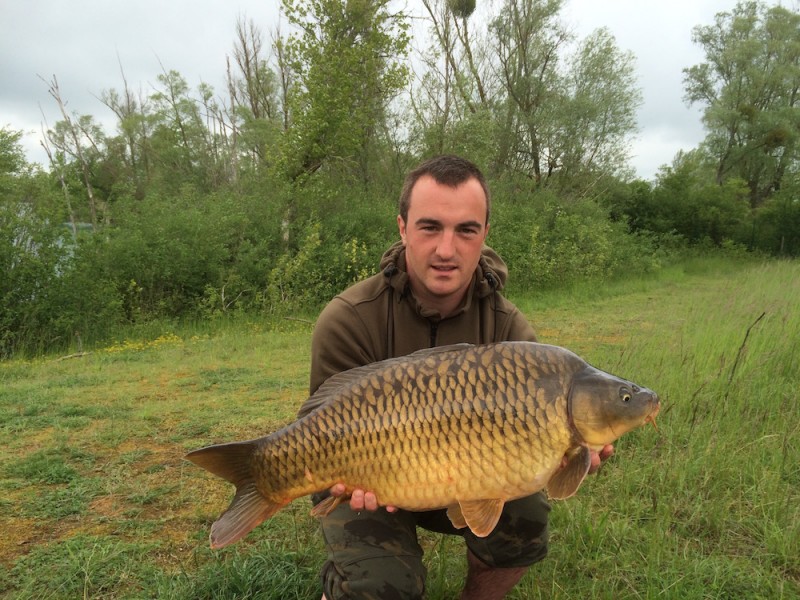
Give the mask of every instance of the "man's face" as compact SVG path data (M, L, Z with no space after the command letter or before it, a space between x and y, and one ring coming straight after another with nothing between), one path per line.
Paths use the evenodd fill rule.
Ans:
M406 249L406 265L412 288L418 299L426 306L440 310L444 316L458 306L471 281L480 257L482 247L488 233L486 197L480 184L474 177L454 188L437 183L432 176L423 176L416 182L411 192L407 223L398 215L398 224L401 237Z

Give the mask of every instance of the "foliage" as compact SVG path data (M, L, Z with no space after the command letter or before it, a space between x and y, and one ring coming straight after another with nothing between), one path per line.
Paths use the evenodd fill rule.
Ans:
M288 309L317 309L338 293L353 283L377 272L381 255L397 237L393 228L394 202L382 202L351 193L347 199L347 193L343 190L325 197L322 188L311 191L307 189L298 201L300 210L307 216L290 236L299 242L278 260L271 270L264 300L270 310L284 312ZM347 205L347 211L342 210L342 204Z
M635 127L633 116L640 97L634 83L631 56L618 50L612 36L605 30L596 31L580 44L574 56L570 58L565 51L571 41L569 31L558 22L561 1L510 0L492 25L496 40L498 61L502 68L507 130L503 134L505 148L501 151L507 167L529 174L537 183L559 178L562 188L583 173L597 170L613 173L622 164L624 139Z
M691 244L706 243L719 247L725 242L747 243L748 226L752 218L748 202L748 192L745 182L737 179L729 179L719 186L703 176L703 168L697 154L678 155L672 167L664 167L659 174L655 187L643 182L635 182L617 189L603 198L613 218L626 221L633 232L662 235L677 235Z
M390 12L388 0L284 0L283 7L290 23L302 32L289 37L287 52L302 89L295 97L294 120L287 133L286 167L291 180L312 173L330 161L345 162L334 168L356 166L356 172L366 179L376 138L388 104L405 84L407 69L404 63L408 49L408 25L403 14Z
M785 187L778 192L755 211L750 231L744 233L752 236L749 241L752 246L774 255L783 256L800 256L800 181L793 185Z
M797 91L800 84L800 13L780 5L767 7L763 2L738 2L733 11L716 14L714 25L698 26L693 30L693 40L703 48L706 58L704 62L684 70L687 101L704 105L703 120L708 132L704 145L716 162L716 182L720 184L731 178L739 178L747 182L751 207L755 209L781 188L785 179L796 177L800 155L800 122Z
M220 319L256 310L275 315L314 311L349 284L377 270L382 252L396 239L395 208L404 174L429 155L453 151L473 160L488 174L495 201L490 242L510 265L510 290L544 289L658 270L687 249L739 254L742 248L785 256L800 255L795 96L787 91L795 78L796 10L745 3L694 31L708 61L686 71L689 100L706 103L707 140L701 147L681 153L650 182L631 181L626 159L640 96L633 78L634 59L602 28L579 40L561 20L562 0L508 0L495 7L445 0L423 0L431 43L414 66L413 88L404 96L412 41L408 15L383 0L287 0L282 8L293 29L288 37L274 31L269 46L255 23L239 20L223 100L205 83L193 88L178 71L163 69L149 93L134 92L123 77L123 88L101 93L117 119L115 131L107 134L91 115L69 114L54 76L48 87L64 118L48 130L45 141L51 160L48 173L25 163L20 132L0 128L0 358L71 348L81 351L112 338L121 330L198 319Z

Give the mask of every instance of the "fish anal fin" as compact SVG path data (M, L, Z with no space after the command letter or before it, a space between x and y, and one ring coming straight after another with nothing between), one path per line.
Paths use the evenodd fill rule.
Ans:
M456 504L451 506L447 510L447 515L450 520L452 524L455 528L460 529L467 527L467 523L461 511L460 505Z
M554 499L565 499L570 497L575 494L588 472L591 465L591 454L589 449L582 445L577 451L569 455L567 464L563 467L556 471L547 484L547 491L549 496Z
M343 496L336 496L330 495L315 505L310 512L311 516L318 518L327 516L331 512L343 501L347 498Z
M460 511L464 521L471 531L478 537L485 537L489 535L495 527L498 522L504 506L505 500L501 499L487 499L483 500L471 500L467 501L463 500L459 501Z
M211 528L210 540L212 549L222 548L239 540L261 523L272 516L287 503L272 503L257 490L254 480L240 485L229 507L213 524Z

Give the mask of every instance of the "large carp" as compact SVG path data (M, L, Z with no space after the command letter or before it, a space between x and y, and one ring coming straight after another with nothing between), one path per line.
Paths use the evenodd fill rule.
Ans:
M468 527L478 536L487 536L496 525L505 502L546 489L551 498L566 498L575 493L590 468L590 449L599 449L632 429L654 419L660 407L656 393L595 368L570 351L560 347L529 342L508 342L476 346L467 344L435 348L353 369L330 378L312 397L319 408L278 431L256 440L211 446L190 452L186 458L237 486L231 505L211 527L211 544L215 549L235 542L294 499L344 482L348 492L358 488L374 492L380 503L414 511L448 507L449 518L457 528ZM312 510L314 515L325 515L342 499L331 496Z

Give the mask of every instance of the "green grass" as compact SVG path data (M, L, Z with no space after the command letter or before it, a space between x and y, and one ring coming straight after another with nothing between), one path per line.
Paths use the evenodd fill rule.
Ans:
M527 574L510 598L538 598L800 598L800 263L774 262L740 265L718 260L696 261L667 268L660 276L514 298L538 330L541 341L570 347L596 366L655 389L664 400L657 431L648 427L630 433L618 441L616 455L569 500L553 503L550 556ZM182 459L186 451L206 444L261 436L289 421L306 395L311 325L300 321L269 322L254 317L156 332L151 337L124 339L80 357L61 360L54 356L0 363L0 550L0 596L7 598L315 598L320 594L317 573L325 554L305 499L295 502L232 548L208 550L208 526L229 503L232 488ZM465 573L462 540L424 533L430 599L456 599Z

